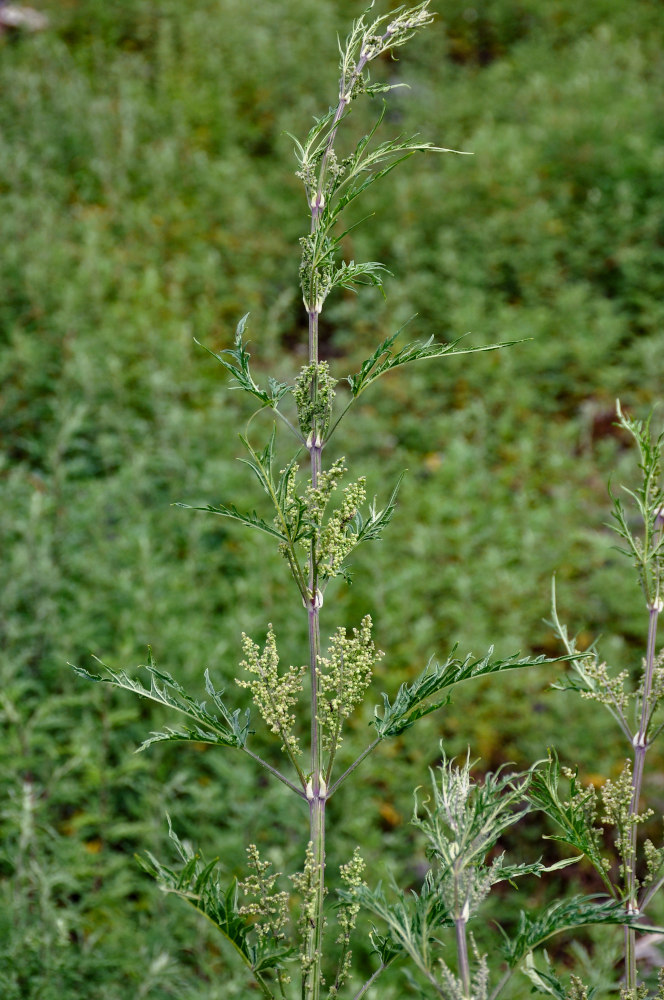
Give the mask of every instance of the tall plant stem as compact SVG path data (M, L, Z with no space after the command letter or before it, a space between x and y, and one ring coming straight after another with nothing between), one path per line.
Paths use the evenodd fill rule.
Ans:
M318 717L320 636L320 623L319 616L322 599L318 586L317 541L312 539L310 554L309 586L305 601L308 615L311 699L311 774L307 789L310 806L310 840L313 852L316 899L313 929L307 938L305 950L306 970L303 976L303 1000L319 1000L320 992L325 885L325 804L327 796L327 783L323 774L321 736ZM311 218L311 234L315 234L320 225L325 205L325 193L328 168L339 124L352 98L353 90L368 61L368 55L362 51L355 67L348 77L342 71L339 93L339 101L321 159L316 190L310 204ZM325 294L319 287L318 261L313 261L309 287L304 294L308 318L309 364L315 368L310 390L315 414L319 390L317 372L319 361L319 319L323 306ZM312 489L317 490L321 469L321 458L326 427L319 427L315 416L306 442L310 456ZM388 40L391 33L389 29L383 37Z
M322 954L323 908L325 889L325 814L326 788L321 781L322 753L318 717L318 662L320 651L319 609L317 605L315 579L312 583L308 613L310 653L311 701L311 775L307 790L310 806L310 841L312 845L316 891L314 926L307 938L306 953L307 967L305 1000L318 1000L320 993L321 965ZM312 568L312 577L316 577Z
M309 584L307 599L311 704L311 737L310 741L311 757L311 774L307 792L310 803L310 841L312 845L316 894L314 926L307 938L305 959L307 970L303 983L303 1000L319 1000L320 994L322 951L322 936L324 921L323 909L325 890L325 805L327 790L322 780L322 752L320 726L318 716L320 633L320 596L318 586L317 548L316 541L312 540L310 553ZM321 470L322 441L319 436L319 430L314 423L309 437L308 448L310 456L312 489L317 489ZM316 308L309 308L309 362L314 365L318 364L318 312ZM314 377L311 390L314 403L318 393L318 379ZM312 208L312 228L316 225Z
M648 727L652 708L651 701L658 619L661 608L659 600L650 605L645 673L643 685L640 726L634 740L634 761L632 783L632 794L629 811L630 825L630 848L626 859L627 875L627 911L633 914L638 911L636 872L637 840L637 820L644 773L645 758L648 748ZM635 946L636 931L631 927L625 927L625 969L626 985L628 990L636 990L637 986L636 951Z
M463 917L459 917L455 921L456 940L459 971L460 976L463 986L464 997L470 1000L471 996L471 985L466 930L466 921Z

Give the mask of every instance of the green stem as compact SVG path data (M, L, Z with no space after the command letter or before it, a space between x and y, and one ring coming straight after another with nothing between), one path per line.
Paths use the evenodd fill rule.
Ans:
M303 790L306 786L306 782L300 768L297 766L298 774L302 782L303 789L299 788L287 778L279 771L250 750L245 745L244 751L261 766L267 770L299 796L306 799L306 794Z
M364 996L366 992L387 967L389 963L382 963L370 978L353 997L353 1000L360 1000Z
M510 968L508 968L490 995L489 1000L496 1000L513 974L514 970Z
M467 922L462 916L455 920L456 939L459 973L463 984L464 998L471 1000L471 984L466 933L466 926Z
M320 638L320 600L318 586L317 541L314 537L310 550L309 583L305 601L308 615L311 716L311 776L306 790L310 805L310 840L313 848L314 874L316 893L313 929L307 936L305 947L306 973L303 979L303 1000L319 1000L321 983L323 912L325 889L325 814L326 788L322 782L322 751L320 727L318 717ZM314 424L309 435L308 447L310 455L312 489L317 488L321 470L321 443L318 439L318 430ZM318 365L318 312L312 308L309 312L309 364ZM312 395L315 402L318 391L317 378L312 380ZM312 209L312 229L316 220Z
M632 915L638 912L636 872L637 848L637 818L642 787L646 754L649 746L648 739L648 724L652 711L651 698L655 659L658 618L661 609L659 599L649 606L649 621L646 660L642 694L641 719L638 733L634 739L634 763L632 781L632 794L629 811L630 825L628 850L623 860L626 870L627 912ZM636 991L638 984L636 961L636 930L632 927L625 927L625 976L627 989Z
M329 799L346 778L353 772L381 741L380 737L374 740L347 769L334 783L329 789L327 797Z

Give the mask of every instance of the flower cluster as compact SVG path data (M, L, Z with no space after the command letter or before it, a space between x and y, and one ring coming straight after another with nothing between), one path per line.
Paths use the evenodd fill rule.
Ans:
M313 959L307 953L307 943L315 925L318 889L318 871L315 861L313 844L310 840L307 846L303 871L290 876L295 889L301 895L300 913L298 921L298 929L300 933L302 944L300 954L300 961L304 983L309 975Z
M571 975L570 984L565 994L565 1000L588 1000L589 994L588 989L577 976Z
M362 699L372 677L373 666L385 654L376 649L372 637L372 618L368 615L363 618L359 630L354 628L352 636L348 636L345 627L339 627L331 639L327 657L319 657L317 674L319 686L318 719L322 732L323 747L334 754L341 741L342 722L351 715L355 707Z
M646 839L643 845L645 861L646 861L646 874L643 880L643 885L650 885L660 873L664 862L664 848L656 848L650 839Z
M348 529L357 516L360 508L366 499L366 477L360 477L357 481L346 486L343 491L343 500L339 508L331 515L320 536L318 552L319 570L324 577L331 578L338 574L345 558L354 547L357 541L357 535Z
M303 367L295 382L294 395L297 408L299 424L302 432L307 437L312 433L322 439L326 432L331 414L333 401L335 396L334 388L337 381L329 374L329 366L326 360Z
M324 230L301 238L300 243L302 250L299 274L304 306L308 313L321 314L325 300L334 286L335 272L335 257L337 242L327 235ZM307 195L311 207L315 206L321 211L326 203L325 192L319 192L315 186L312 190L307 187ZM329 185L324 189L329 191Z
M616 849L622 861L620 872L621 876L626 877L632 874L636 861L632 836L633 828L647 819L653 814L652 809L640 814L632 810L633 787L631 761L626 759L622 772L615 781L608 779L601 788L603 807L602 822L614 825L616 829L615 842Z
M282 740L282 749L292 757L301 754L298 738L294 735L295 717L290 708L297 703L298 696L302 689L302 679L307 670L306 666L292 667L284 674L280 675L278 671L279 659L274 631L270 623L263 653L247 634L242 634L242 647L245 658L240 665L245 671L257 675L255 680L237 680L239 687L250 688L254 702L266 724L272 732L280 736Z
M240 914L257 917L254 929L260 939L270 936L278 940L283 939L288 920L288 910L289 894L284 891L275 891L275 884L281 873L270 873L271 862L261 860L258 849L255 844L250 844L247 849L248 863L252 873L239 883L239 887L244 894L254 898L239 909Z
M350 948L350 941L360 909L360 903L352 901L344 901L337 910L337 919L340 930L337 943L342 945L342 955L334 985L330 987L328 995L329 1000L334 1000L338 995L340 988L346 980L350 971L352 956ZM366 884L362 877L366 866L364 861L360 854L360 848L356 847L351 858L347 863L340 866L340 878L349 891Z
M304 496L308 520L316 529L320 528L326 508L332 493L337 487L340 480L348 470L344 464L345 458L341 457L328 469L321 472L318 478L318 486L314 489L310 481Z
M610 675L607 664L599 661L594 657L589 657L582 662L582 670L584 679L589 686L589 689L581 692L581 697L585 699L594 700L601 704L615 707L620 713L624 714L633 695L625 689L625 683L629 677L628 673L625 669L615 676Z

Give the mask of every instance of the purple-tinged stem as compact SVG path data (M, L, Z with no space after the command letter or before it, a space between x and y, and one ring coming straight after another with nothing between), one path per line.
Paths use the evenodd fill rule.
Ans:
M658 599L649 607L649 619L645 674L643 684L640 727L634 739L634 760L632 782L632 795L629 812L630 823L629 840L629 849L624 860L626 871L628 913L633 914L638 912L636 873L637 843L637 826L635 819L638 813L643 781L645 758L648 748L648 725L652 710L651 699L655 657L658 620L661 609L661 605ZM625 968L626 986L628 990L637 990L636 952L635 947L636 933L634 928L625 926Z

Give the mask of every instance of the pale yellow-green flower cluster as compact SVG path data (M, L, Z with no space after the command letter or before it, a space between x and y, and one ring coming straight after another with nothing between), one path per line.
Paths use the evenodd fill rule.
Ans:
M303 367L295 382L294 395L297 410L300 429L306 438L313 431L322 439L328 426L335 394L334 388L337 381L330 375L328 362L320 361Z
M302 969L303 985L309 975L314 959L307 954L307 944L315 926L318 888L318 874L314 855L313 844L310 840L307 846L303 871L290 876L295 889L299 893L301 898L299 918L297 925L301 938L300 964Z
M642 884L646 885L651 884L660 873L661 869L664 864L664 848L656 848L650 839L645 839L643 846L647 872Z
M347 471L344 464L345 458L341 456L329 469L321 471L315 490L310 481L304 495L307 511L307 516L312 525L318 528L321 526L324 514L332 493L337 487L340 480Z
M340 931L337 942L342 945L342 956L334 984L330 988L328 994L328 1000L334 1000L338 996L339 990L349 975L352 958L352 953L349 946L351 935L355 925L360 908L359 903L351 902L345 902L337 909L337 919ZM360 854L360 848L356 847L351 858L347 863L340 866L340 877L345 886L350 890L366 884L362 878L366 865Z
M281 873L270 873L271 862L261 860L258 849L255 844L250 844L246 850L251 874L238 885L245 896L252 897L251 901L240 907L239 913L256 917L254 929L260 939L271 936L278 940L284 938L288 919L288 910L289 894L284 891L275 891L275 884Z
M588 989L578 977L571 975L570 984L565 995L565 1000L588 1000Z
M653 704L658 704L664 697L664 649L656 657L653 667L651 700ZM643 665L645 670L645 661Z
M324 750L335 752L341 741L342 722L351 715L356 705L360 703L372 677L373 666L385 654L376 649L372 637L372 618L368 615L363 618L359 630L354 628L352 636L348 636L345 627L339 627L331 638L327 657L319 657L317 673L319 686L318 721L321 727Z
M357 481L346 486L343 491L343 499L339 508L332 513L321 533L318 553L320 573L326 577L333 577L338 573L344 560L357 543L355 533L348 532L348 528L357 515L366 498L366 477L360 477Z
M583 661L583 673L588 683L592 686L592 690L582 691L581 698L594 700L601 704L615 707L623 714L627 708L629 702L634 695L625 689L625 683L629 676L627 671L623 671L615 676L611 676L607 664L590 657Z
M274 632L270 623L263 652L246 634L242 634L242 647L245 658L240 665L245 671L257 675L255 680L237 680L238 686L251 689L253 700L266 724L272 732L281 737L283 750L293 756L301 754L298 737L294 734L295 724L295 717L290 708L297 703L298 696L302 690L302 679L307 670L306 666L296 667L291 666L286 673L280 675L278 671L279 659Z
M619 777L614 780L608 779L601 788L603 808L602 822L614 825L616 829L615 842L616 849L622 861L620 868L620 875L627 878L632 872L636 861L631 837L633 827L645 821L654 813L651 809L641 814L636 813L630 814L630 810L633 791L632 780L631 762L628 758Z

